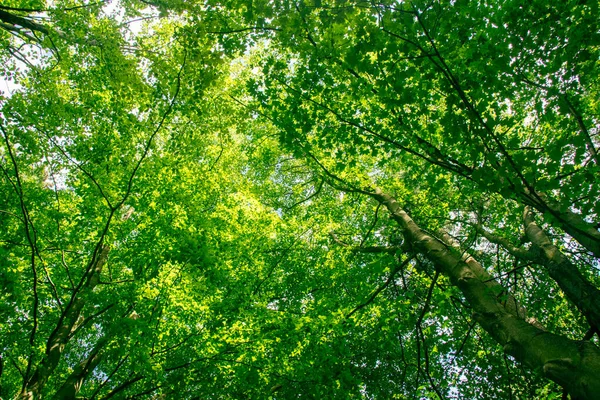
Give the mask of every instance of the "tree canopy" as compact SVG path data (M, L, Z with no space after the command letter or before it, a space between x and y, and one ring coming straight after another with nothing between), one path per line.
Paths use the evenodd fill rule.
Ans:
M0 397L20 399L260 399L320 398L358 399L547 398L596 399L600 391L600 138L600 41L598 1L423 1L226 1L130 0L87 2L68 0L6 0L0 7L0 173Z

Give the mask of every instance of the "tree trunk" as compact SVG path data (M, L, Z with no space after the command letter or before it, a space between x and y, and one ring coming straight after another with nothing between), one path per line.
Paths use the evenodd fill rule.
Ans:
M5 29L9 29L14 26L14 30L19 30L18 26L34 31L39 32L44 34L48 34L50 32L46 26L36 23L29 19L1 10L0 11L0 21L4 22L6 25Z
M597 329L600 328L600 291L583 276L577 268L551 241L545 233L535 222L533 215L528 207L526 207L523 216L525 231L528 238L533 244L536 251L533 260L546 268L550 276L554 279L570 301L577 306L586 317L591 326Z
M559 225L562 229L596 257L600 258L600 232L590 223L585 221L582 216L567 209L561 209L558 205L551 201L544 194L536 193L543 201L540 205L537 201L534 206L538 211L544 214L549 214L557 219Z
M26 383L18 397L20 399L37 399L41 398L43 388L48 381L53 371L57 367L62 355L64 348L68 342L70 333L75 329L80 318L81 312L86 302L87 296L99 282L101 271L107 259L109 247L105 245L92 263L86 282L80 289L80 293L73 298L66 308L58 322L56 327L50 336L47 343L45 356L35 370L31 377Z
M471 257L464 258L456 250L421 229L400 206L393 198L377 189L372 196L385 206L389 211L393 220L397 222L404 232L405 240L409 241L415 249L433 262L439 272L447 276L454 285L459 288L474 311L474 316L480 325L511 355L532 368L542 370L544 375L565 388L573 399L589 400L596 399L600 389L600 349L588 341L575 341L543 330L526 321L512 309L519 310L518 306L502 304L500 297L507 293L497 281L493 280L481 265Z
M102 359L102 350L108 341L108 338L104 337L98 341L96 345L88 357L76 366L73 371L65 381L64 383L54 396L53 399L58 400L70 400L75 399L85 380L96 367Z

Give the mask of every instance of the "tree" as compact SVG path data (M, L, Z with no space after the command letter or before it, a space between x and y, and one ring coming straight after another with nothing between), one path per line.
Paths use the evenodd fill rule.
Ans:
M297 4L293 10L274 16L272 25L284 33L272 36L278 50L266 53L263 75L252 88L263 109L282 130L282 139L299 154L312 159L341 189L358 191L377 199L382 204L391 204L368 186L387 184L394 174L407 181L415 169L431 188L440 189L441 170L452 174L463 204L446 212L460 216L491 242L504 247L514 258L540 265L587 318L592 333L598 329L599 292L588 272L582 273L535 222L530 206L545 215L549 230L562 230L578 242L586 264L594 266L600 240L597 222L598 192L594 177L598 174L597 144L586 126L598 124L594 117L596 84L589 57L597 51L597 38L590 17L598 15L596 5L566 3L559 6L547 4L524 5L519 2L498 6L481 2L376 4L359 2L350 4L313 5ZM529 248L519 247L481 227L486 218L505 223L507 215L485 216L490 200L481 198L495 193L524 207L523 222ZM592 375L584 379L586 367L581 364L584 390L567 386L577 380L570 372L580 367L569 364L569 374L560 378L545 363L531 366L547 369L547 375L564 386L575 396L592 396L598 389L591 389ZM440 251L421 245L416 250L436 264L436 272L447 276L460 288L461 280L433 255ZM394 217L412 248L422 239L405 224ZM526 362L529 345L513 351L516 358ZM476 311L479 303L464 286L463 293ZM491 335L498 334L498 320L486 328ZM590 371L596 370L597 354L590 357ZM573 347L573 355L563 359L577 360L581 353ZM407 187L423 189L423 185L403 182ZM484 283L492 278L473 272ZM572 21L579 30L575 35L569 26ZM428 233L430 242L443 243ZM501 344L513 339L497 337ZM410 195L404 195L403 202L411 202ZM508 230L523 231L517 225ZM449 194L439 197L449 202ZM506 296L505 289L496 294ZM571 251L578 247L570 242ZM498 314L488 310L487 316Z
M240 140L228 118L232 107L220 99L226 67L211 38L176 36L177 23L169 20L151 26L131 43L120 23L97 8L84 10L71 21L71 30L79 23L90 40L75 42L66 37L49 57L27 70L17 64L11 77L23 87L2 100L3 241L3 326L2 351L5 366L2 378L2 396L28 398L117 397L155 391L166 385L184 395L199 385L220 385L217 379L193 385L189 382L201 367L209 377L216 371L202 367L214 358L236 355L241 344L233 333L219 333L243 315L234 311L244 306L229 295L249 277L240 270L248 261L237 260L233 286L228 284L235 252L260 254L268 246L273 216L253 200L252 190L243 177L244 159L239 157ZM252 259L253 275L261 264L258 256ZM248 219L245 224L230 222L231 216Z
M124 2L112 11L102 3L9 4L0 8L4 77L17 83L15 91L2 97L0 206L2 281L1 396L12 398L345 398L560 397L561 386L572 398L591 399L598 392L600 301L597 271L599 252L597 122L597 3L536 4L474 2L346 3L240 2L192 4L174 2Z

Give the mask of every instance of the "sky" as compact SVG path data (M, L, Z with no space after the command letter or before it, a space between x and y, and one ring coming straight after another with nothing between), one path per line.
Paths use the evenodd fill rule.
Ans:
M120 1L116 0L109 0L105 2L102 10L105 15L113 17L117 21L127 27L133 36L137 35L142 30L143 24L146 18L136 18L126 22L124 13ZM4 76L0 76L0 98L9 98L16 91L23 87L13 80L8 79ZM29 68L24 62L19 60L14 57L6 58L4 69L10 63L14 63L19 70L24 71ZM27 45L22 49L22 53L33 52L39 54L43 51L33 45ZM156 11L148 7L148 8L141 10L142 15L147 16L159 15ZM40 57L28 57L27 61L34 65L40 65ZM15 46L17 47L24 43L21 40L15 37ZM47 13L36 13L36 17L44 17Z

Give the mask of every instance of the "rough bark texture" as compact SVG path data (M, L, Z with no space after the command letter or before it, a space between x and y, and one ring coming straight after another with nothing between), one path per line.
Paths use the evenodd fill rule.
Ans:
M534 246L533 249L537 250L534 254L533 260L544 266L547 270L550 276L554 279L570 301L578 307L582 313L587 318L589 323L596 329L600 328L600 291L585 278L576 267L569 260L552 242L545 233L535 222L533 215L527 206L523 215L525 231L528 238Z
M88 295L98 283L100 278L100 274L107 259L109 248L105 245L92 263L86 281L80 289L78 293L67 306L47 342L45 356L33 373L30 379L27 381L19 395L19 399L37 399L41 398L43 388L54 370L58 365L65 347L72 331L76 328Z
M392 217L403 230L405 239L411 242L414 248L433 262L439 272L447 276L454 285L459 288L471 306L480 325L510 354L520 361L535 369L541 370L547 377L565 388L573 399L596 399L600 390L600 349L588 341L575 341L543 330L528 322L500 300L505 292L499 283L493 280L481 265L470 257L466 259L457 251L420 228L391 196L377 190L372 196L387 207Z

